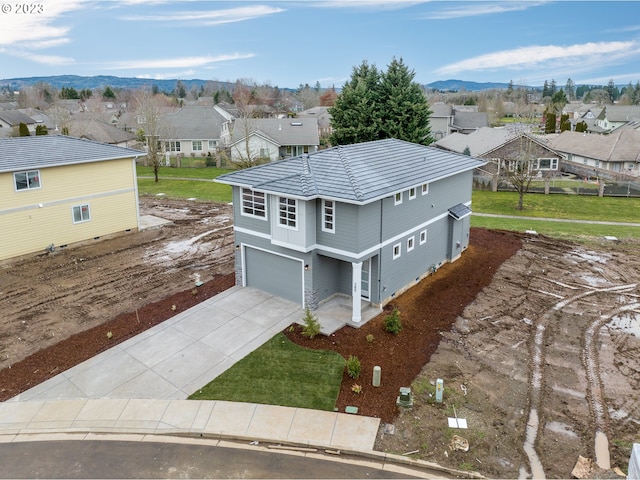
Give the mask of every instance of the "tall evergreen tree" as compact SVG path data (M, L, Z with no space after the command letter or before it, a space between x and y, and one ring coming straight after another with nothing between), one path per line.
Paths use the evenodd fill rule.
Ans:
M403 63L402 58L398 60L394 58L385 72L382 73L379 91L380 104L384 106L381 111L381 129L379 138L395 138L415 143L427 145L433 142L430 129L429 120L431 113L425 96L420 85L414 82L415 72L411 70Z
M20 138L21 137L28 136L30 136L30 132L27 125L25 123L21 122L20 121L18 130Z
M400 60L394 58L385 73L378 70L375 65L369 65L365 60L359 67L354 67L351 78L345 85L329 111L332 117L333 133L330 140L333 145L350 144L387 138L394 138L427 145L433 141L429 124L430 110L421 86L413 81L415 74Z
M341 93L337 98L333 107L328 110L332 118L332 127L331 144L336 145L344 145L368 141L377 140L381 128L380 121L380 106L378 96L378 87L380 80L380 73L375 65L369 65L366 60L361 65L353 68L352 76L344 86Z

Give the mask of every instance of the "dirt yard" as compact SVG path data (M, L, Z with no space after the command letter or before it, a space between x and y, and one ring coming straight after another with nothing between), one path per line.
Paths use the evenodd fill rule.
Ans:
M380 417L383 422L375 448L497 478L569 478L580 456L587 458L584 478L616 478L615 467L626 468L632 442L640 442L640 244L606 242L578 245L536 237L473 229L470 247L460 260L442 268L390 304L384 314L356 331L348 326L331 336L307 340L294 328L284 331L296 343L357 355L362 361L362 377L354 380L345 375L337 406L357 405L360 414ZM167 318L233 284L233 245L230 206L145 198L141 202L142 212L174 220L171 225L0 266L0 400L6 399L124 339ZM394 307L400 309L403 329L396 337L382 330L383 318ZM407 409L394 405L400 386L412 386L413 408ZM371 387L371 373L374 365L382 367L382 386ZM436 402L435 380L444 380L443 403ZM466 420L468 429L448 428L448 418ZM362 386L360 395L351 391L354 382ZM197 279L205 285L193 288Z
M0 264L0 370L6 368L36 351L56 343L78 332L100 324L104 321L192 287L197 279L204 282L211 280L216 274L233 272L233 235L231 206L184 201L178 202L151 197L140 199L141 215L154 215L174 222L168 225L110 239L95 241L82 246L56 250L53 254L43 254L14 263Z

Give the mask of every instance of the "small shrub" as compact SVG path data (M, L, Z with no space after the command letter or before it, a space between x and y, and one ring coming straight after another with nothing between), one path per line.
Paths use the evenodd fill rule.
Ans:
M321 332L321 326L316 316L312 314L311 310L306 306L305 313L303 318L304 326L302 330L302 335L311 339Z
M384 320L384 327L386 331L396 335L402 330L402 326L400 318L400 313L398 309L394 308L391 314L387 315Z
M359 358L351 354L348 358L346 365L348 375L352 378L357 378L360 376L361 368L361 364Z
M373 334L368 334L366 337L366 341L369 343L373 343L375 338Z
M362 392L362 388L361 385L357 384L353 384L351 388L351 389L354 393L358 394Z

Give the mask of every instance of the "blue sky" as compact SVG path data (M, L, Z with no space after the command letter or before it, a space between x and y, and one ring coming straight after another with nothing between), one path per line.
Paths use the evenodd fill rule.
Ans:
M552 79L563 87L569 77L577 84L605 84L611 79L623 85L640 81L640 1L469 1L338 0L328 1L302 0L279 1L131 0L34 0L29 12L8 0L0 0L0 78L58 75L109 75L163 79L248 80L260 84L294 88L301 84L341 87L350 77L353 68L365 60L383 70L395 56L415 71L415 82L424 83L449 79L522 83L535 86Z

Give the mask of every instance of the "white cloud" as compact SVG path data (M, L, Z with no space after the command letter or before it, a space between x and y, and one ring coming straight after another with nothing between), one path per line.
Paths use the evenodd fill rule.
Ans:
M104 64L104 69L115 70L154 69L177 69L201 67L214 63L233 60L237 60L251 58L255 56L254 54L236 54L213 56L197 56L150 60L129 60Z
M435 0L327 0L325 1L318 1L308 4L311 6L329 8L361 8L394 9L398 9L426 3L429 3Z
M177 23L191 22L203 25L212 25L239 22L283 12L283 9L261 5L257 5L218 10L198 11L187 11L169 12L165 14L141 15L124 16L123 20L136 21L156 21Z
M565 47L561 46L532 46L496 52L479 56L444 66L435 71L440 75L456 75L462 72L494 71L501 69L515 70L534 69L548 72L551 67L560 70L574 69L584 72L607 65L619 63L629 58L640 54L640 45L634 41L607 42L578 44Z
M423 18L427 19L438 20L480 16L494 14L500 14L515 11L522 11L530 8L545 5L548 1L539 1L537 2L503 2L487 3L481 2L469 4L467 3L462 6L458 6L450 8L446 8L437 12L428 15Z
M15 45L24 42L48 42L65 38L70 31L70 27L59 25L61 18L70 13L80 9L86 4L86 0L57 0L49 2L42 2L42 13L24 14L19 14L15 11L2 14L3 24L0 33L0 45ZM3 5L9 5L12 9L16 9L16 4L7 2Z

